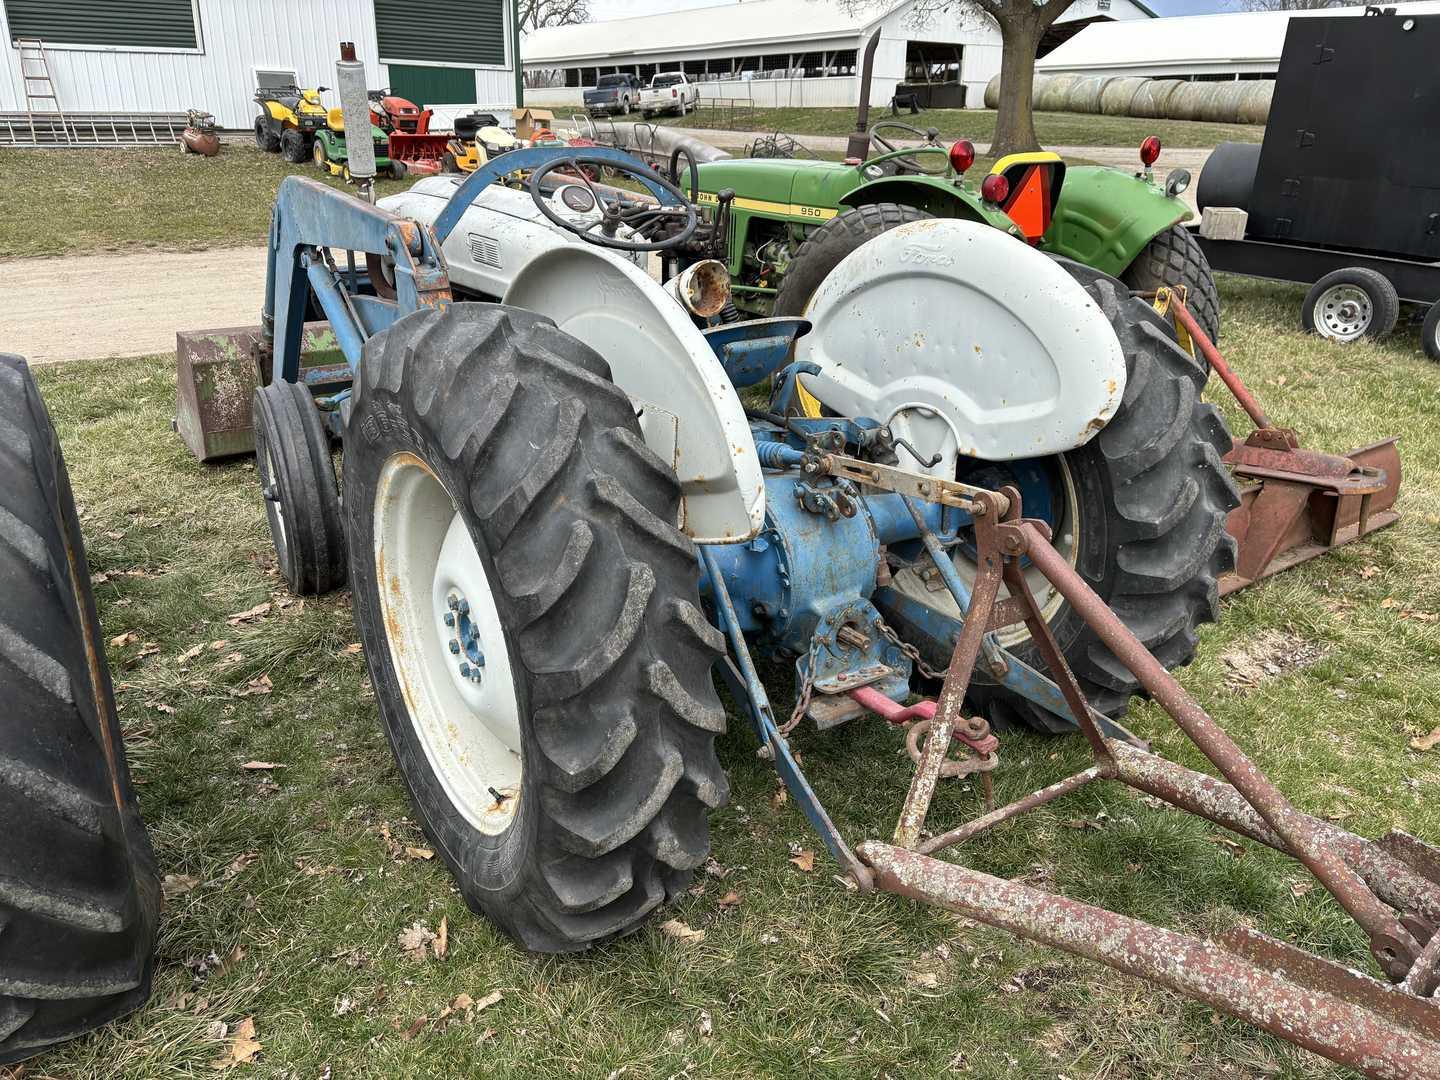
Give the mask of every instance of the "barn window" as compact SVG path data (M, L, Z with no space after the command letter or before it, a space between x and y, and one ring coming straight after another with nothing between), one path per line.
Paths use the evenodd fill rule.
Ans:
M50 47L71 45L146 50L197 50L200 46L194 0L19 0L3 0L11 38L40 38Z

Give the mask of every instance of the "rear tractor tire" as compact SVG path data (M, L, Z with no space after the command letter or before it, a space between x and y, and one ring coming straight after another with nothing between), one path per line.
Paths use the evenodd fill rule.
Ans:
M1212 342L1218 342L1220 330L1220 303L1213 272L1203 251L1190 231L1178 224L1155 236L1120 275L1125 284L1137 292L1153 292L1163 286L1184 287L1186 307Z
M724 640L701 613L694 545L675 528L680 490L672 470L644 445L632 406L597 353L533 313L496 305L462 303L410 314L367 342L347 429L345 503L355 615L384 724L417 814L471 905L532 951L567 952L633 930L663 901L684 888L709 851L708 813L726 801L729 789L713 747L725 720L710 677Z
M321 595L345 585L347 569L344 532L328 434L309 390L303 384L280 381L256 389L253 404L256 465L279 569L291 591L297 595Z
M71 488L53 427L28 368L18 357L0 355L0 560L0 824L0 1045L0 1066L21 1060L136 1009L149 997L160 892L154 860L131 783Z
M1120 407L1105 427L1085 446L1057 457L994 464L970 460L957 478L993 487L1015 482L1025 494L1024 476L1054 478L1030 489L1051 492L1049 507L1027 498L1025 515L1050 519L1057 547L1095 591L1168 670L1188 664L1196 652L1198 627L1218 616L1218 579L1234 565L1235 543L1225 530L1228 512L1238 504L1238 492L1220 457L1231 445L1231 437L1216 407L1199 400L1209 372L1176 344L1170 328L1145 300L1131 297L1119 281L1068 260L1062 261L1113 324L1126 359L1127 383ZM1092 706L1117 719L1142 688L1071 606L1034 573L1029 580L1058 644ZM1022 723L1042 732L1073 732L1074 724L992 683L983 669L977 669L970 699L999 727ZM950 642L940 642L882 602L886 617L938 667L949 661ZM948 593L930 592L911 569L896 574L896 590L943 614L956 615ZM1043 671L1044 664L1027 630L1002 631L1001 643L1024 662ZM975 565L957 552L956 565L967 578Z
M870 239L902 224L932 217L930 213L911 206L892 203L877 203L841 211L810 234L796 252L777 291L773 315L793 317L803 316L815 291L843 259Z

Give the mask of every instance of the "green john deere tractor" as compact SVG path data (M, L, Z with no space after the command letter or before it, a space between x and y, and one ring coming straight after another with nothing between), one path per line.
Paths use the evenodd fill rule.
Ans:
M977 179L970 175L976 152L968 139L942 147L935 128L924 131L891 119L866 128L873 39L865 53L860 110L846 160L724 159L693 165L694 180L677 149L670 167L699 204L717 207L724 200L729 218L729 268L736 307L755 315L802 315L819 282L849 253L876 234L920 217L964 218L997 227L1048 253L1069 258L1116 277L1137 291L1152 291L1161 285L1184 285L1188 307L1213 340L1219 336L1219 304L1212 272L1198 244L1181 225L1193 215L1179 197L1191 180L1185 169L1174 169L1164 181L1157 180L1152 169L1162 147L1154 135L1142 142L1137 173L1096 166L1069 167L1056 153L1040 152L1010 155L997 161L987 175ZM920 140L921 146L896 146L902 140ZM916 259L944 256L916 252Z

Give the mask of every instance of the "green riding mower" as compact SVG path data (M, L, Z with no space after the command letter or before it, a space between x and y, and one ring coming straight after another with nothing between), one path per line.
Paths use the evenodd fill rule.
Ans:
M328 113L319 96L330 88L322 86L311 89L290 86L286 87L260 87L253 96L261 112L255 121L254 129L257 148L266 152L279 152L286 161L297 164L303 163L310 156L317 134L326 127Z
M339 108L328 110L326 126L316 132L311 153L314 163L323 170L346 180L350 179L349 154L343 116ZM403 179L407 170L404 164L389 157L389 135L378 126L372 123L369 127L375 150L375 164L378 175L388 175L394 179Z

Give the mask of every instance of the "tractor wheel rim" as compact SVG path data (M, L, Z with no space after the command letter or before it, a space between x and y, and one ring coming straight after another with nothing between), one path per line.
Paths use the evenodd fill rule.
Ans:
M375 504L375 554L385 635L411 725L450 804L478 831L492 835L505 831L514 819L520 800L523 767L519 702L507 644L489 575L454 501L430 468L415 455L401 452L386 462L379 480Z
M1315 325L1321 336L1338 341L1349 341L1361 337L1368 329L1374 317L1373 304L1368 294L1355 285L1340 284L1325 290L1318 299L1315 306Z
M1076 564L1080 540L1080 521L1077 491L1069 464L1063 455L1055 458L1062 516L1059 521L1051 523L1053 531L1052 545L1071 566ZM1026 582L1039 607L1046 623L1050 624L1064 603L1064 598L1042 573L1027 561L1023 564ZM998 643L1006 649L1030 640L1030 631L1023 624L1008 627L995 633ZM953 560L962 580L973 589L976 571L975 561L961 549L955 549ZM1001 585L1000 598L1009 597L1008 587ZM1036 516L1031 510L1026 509L1026 516Z
M274 529L275 545L279 553L284 554L287 543L287 528L284 503L280 497L277 477L278 473L271 448L267 445L265 455L264 494L267 501L273 508L272 520Z

